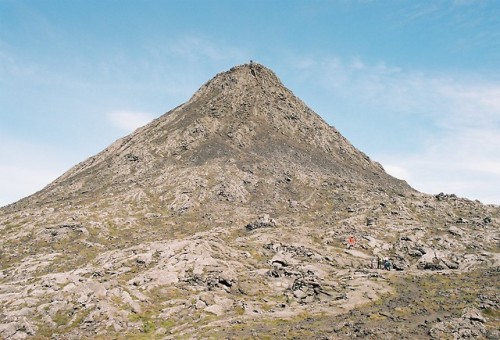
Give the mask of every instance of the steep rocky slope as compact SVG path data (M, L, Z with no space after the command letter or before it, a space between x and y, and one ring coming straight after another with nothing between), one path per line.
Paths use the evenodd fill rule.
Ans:
M464 333L486 337L499 335L499 207L443 194L432 196L417 192L407 184L388 175L380 165L354 147L286 88L271 70L253 62L221 73L201 87L188 101L79 164L39 192L0 210L0 337L21 338L34 335L43 338L118 337L172 338L183 337L294 337L324 336L333 338L357 336L414 337L454 337ZM375 257L391 257L397 272L370 268ZM345 240L351 235L358 241L348 250Z

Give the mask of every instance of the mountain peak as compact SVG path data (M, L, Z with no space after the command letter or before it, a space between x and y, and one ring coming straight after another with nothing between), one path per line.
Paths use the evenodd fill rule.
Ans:
M233 81L238 82L238 81L245 82L245 80L248 82L253 81L254 84L265 82L272 84L277 84L282 85L281 82L274 72L270 69L261 64L252 61L249 63L238 65L233 67L227 71L219 73L210 81L207 83L211 83L212 81L221 79L222 82L229 81L229 82Z
M264 179L267 175L266 171L294 174L299 177L331 178L343 182L352 182L364 186L384 186L398 191L411 189L404 183L388 175L380 165L358 150L334 128L330 126L282 84L272 70L254 62L234 67L217 75L202 86L189 101L170 111L129 135L117 141L100 153L77 165L30 199L40 203L56 200L74 200L80 204L89 197L99 197L106 202L108 195L127 201L130 183L137 183L150 193L150 198L156 201L174 185L183 175L171 178L170 173L190 169L201 178L213 176L218 179L205 189L206 193L198 198L192 198L190 203L199 206L210 200L221 184L220 172L238 172L230 175L233 179L242 178L248 169L260 167L259 175ZM236 180L234 187L239 187L239 205L248 202L261 202L255 205L272 207L273 203L265 202L260 196ZM279 201L294 199L287 193ZM236 164L236 169L227 169L229 164Z
M228 100L234 100L235 95L241 97L246 94L252 97L245 96L245 100L259 99L262 95L266 94L270 96L282 92L287 92L287 90L273 71L260 64L253 62L249 63L240 65L233 67L229 70L218 74L202 86L194 95L192 99L196 99L207 94L211 96L224 96Z

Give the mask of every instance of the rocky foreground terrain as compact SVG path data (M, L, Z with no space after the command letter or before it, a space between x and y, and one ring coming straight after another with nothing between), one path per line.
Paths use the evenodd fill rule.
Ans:
M0 209L0 339L72 339L287 338L347 339L355 337L389 339L419 339L500 338L500 208L448 194L429 195L418 192L405 183L388 175L381 166L357 149L290 92L268 68L252 62L219 74L200 88L188 102L176 108L69 170L40 192ZM376 258L390 257L393 267L391 272L377 268ZM350 236L357 242L350 248L346 242Z

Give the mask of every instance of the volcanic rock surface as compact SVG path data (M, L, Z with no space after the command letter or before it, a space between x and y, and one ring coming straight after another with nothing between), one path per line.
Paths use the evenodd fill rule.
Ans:
M198 90L191 99L69 170L40 192L0 209L0 338L159 338L298 337L349 338L353 337L410 338L449 338L472 337L499 338L500 208L446 194L426 195L387 174L382 167L350 144L336 129L330 126L285 87L271 70L252 62L217 75ZM392 271L377 269L377 258L391 258ZM349 237L355 240L354 247L346 244Z

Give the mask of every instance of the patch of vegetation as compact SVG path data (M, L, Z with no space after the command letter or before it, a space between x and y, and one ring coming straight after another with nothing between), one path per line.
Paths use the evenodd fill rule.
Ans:
M67 311L58 311L53 318L53 321L59 326L70 326L69 321L70 323L71 317Z
M131 322L137 322L141 325L140 327L140 331L145 335L149 335L154 332L157 328L156 323L154 317L154 313L150 311L147 312L139 314L131 314L129 318Z
M176 321L172 319L168 319L161 321L159 325L160 327L165 329L167 332L171 329L176 325Z
M245 309L241 306L236 306L234 309L234 310L236 314L242 316L240 315L244 315L245 311Z

